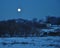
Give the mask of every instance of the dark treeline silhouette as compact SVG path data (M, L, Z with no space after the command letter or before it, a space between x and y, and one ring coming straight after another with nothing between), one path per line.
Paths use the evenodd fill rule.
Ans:
M47 23L49 23L53 25L60 25L60 17L48 16L47 15L46 22Z
M39 20L38 22L36 18L35 18L32 20L26 20L19 18L20 19L15 19L4 21L0 21L0 37L37 37L35 36L39 37L41 34L41 29L47 29L48 28L47 24L58 25L60 25L60 17L52 17L48 16L47 18L46 16L46 21L44 22ZM59 31L53 32L48 32L50 33L44 32L43 31L43 36L48 36L46 35L53 36L58 36L56 35L60 36L60 29Z

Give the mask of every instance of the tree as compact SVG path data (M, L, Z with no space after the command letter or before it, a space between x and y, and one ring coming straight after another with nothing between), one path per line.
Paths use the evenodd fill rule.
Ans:
M47 16L46 19L46 23L55 24L57 24L57 18L53 16L51 17L52 16Z

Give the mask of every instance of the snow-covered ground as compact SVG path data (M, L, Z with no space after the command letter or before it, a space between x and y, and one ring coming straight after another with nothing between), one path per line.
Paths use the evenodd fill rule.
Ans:
M0 38L0 48L60 48L60 37L56 36L56 37L49 36L47 37L30 37L22 38L24 37L20 38L15 37L13 38Z

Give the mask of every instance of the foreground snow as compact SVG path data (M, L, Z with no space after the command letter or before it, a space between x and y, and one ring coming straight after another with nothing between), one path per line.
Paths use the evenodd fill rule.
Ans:
M0 38L0 48L60 48L60 37L56 37L58 36L54 37L49 36L47 37L33 37L21 38Z

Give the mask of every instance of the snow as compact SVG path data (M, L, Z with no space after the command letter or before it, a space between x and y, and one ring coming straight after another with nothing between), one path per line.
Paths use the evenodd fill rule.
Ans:
M54 29L42 29L41 32L54 32Z
M0 38L0 48L59 48L60 46L60 37L56 36L55 37L49 36L47 37L19 37L21 38L17 37L7 38Z

